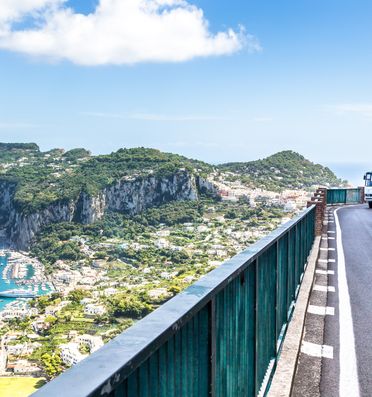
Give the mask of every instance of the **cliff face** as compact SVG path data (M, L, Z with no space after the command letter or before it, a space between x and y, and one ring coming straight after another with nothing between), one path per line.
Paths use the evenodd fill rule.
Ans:
M12 246L19 249L26 250L34 236L39 232L42 227L52 223L67 221L72 221L76 206L73 202L64 203L62 202L57 202L44 209L35 213L27 214L20 213L16 210L12 209L9 222L6 233Z
M104 193L106 200L105 207L111 210L128 213L132 215L140 212L151 206L160 204L175 200L196 200L198 196L195 178L184 172L180 172L167 178L150 177L145 179L134 181L127 181L123 180L111 187L105 189Z
M13 199L15 192L16 186L14 183L4 182L0 182L0 229L4 229L7 225L9 221L10 214L13 207Z
M18 212L14 205L13 199L16 186L4 183L0 184L1 191L0 196L0 229L6 229L6 234L13 246L19 249L27 249L31 241L41 228L51 223L67 221L72 221L89 224L99 220L107 210L119 211L133 215L139 213L147 208L174 200L197 200L199 180L185 171L180 171L172 175L165 177L152 176L135 180L122 179L115 184L106 188L94 197L82 192L76 200L64 201L58 201L39 211L30 214Z

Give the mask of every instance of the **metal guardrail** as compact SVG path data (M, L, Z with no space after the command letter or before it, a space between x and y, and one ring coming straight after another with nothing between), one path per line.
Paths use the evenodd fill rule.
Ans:
M335 188L331 189L327 189L327 204L348 204L361 203L364 198L363 195L363 188Z
M291 317L301 280L314 239L315 209L314 204L289 222L226 262L111 341L106 345L34 393L33 397L86 397L90 396L131 397L210 397L263 396L268 389L288 323Z

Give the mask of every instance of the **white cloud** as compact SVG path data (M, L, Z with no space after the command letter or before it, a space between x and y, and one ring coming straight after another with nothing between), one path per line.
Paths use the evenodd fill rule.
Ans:
M184 0L100 0L95 10L88 15L79 14L69 7L67 0L0 0L0 48L55 60L68 60L81 65L130 64L141 62L177 62L186 61L196 57L201 57L231 54L245 47L252 52L261 50L258 42L253 36L246 34L244 28L240 27L237 31L232 29L214 34L210 30L202 10ZM18 30L15 24L25 18L31 18L33 26Z
M41 11L47 7L51 7L56 6L62 4L63 0L0 0L0 24L9 23L18 20L28 13L32 13L36 18L36 12Z
M347 104L341 104L328 107L329 108L334 111L335 111L339 114L355 114L360 115L366 117L372 117L372 103L351 103Z

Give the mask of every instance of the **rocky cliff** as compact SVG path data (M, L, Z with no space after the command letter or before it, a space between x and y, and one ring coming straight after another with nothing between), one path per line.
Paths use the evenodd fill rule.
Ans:
M151 176L134 179L125 178L118 181L114 184L105 188L95 196L91 196L83 192L74 200L57 201L36 212L30 213L20 212L14 204L15 183L0 182L0 229L6 230L6 235L13 246L19 249L27 249L31 241L41 228L51 223L67 221L73 221L87 224L92 223L101 218L109 210L124 212L131 215L136 214L152 206L175 200L196 200L201 183L200 179L186 171L180 171L168 176ZM207 187L202 184L203 189Z

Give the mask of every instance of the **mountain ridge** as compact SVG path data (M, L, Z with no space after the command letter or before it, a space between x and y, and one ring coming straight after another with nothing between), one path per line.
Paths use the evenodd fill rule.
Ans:
M115 211L134 216L148 208L172 201L185 200L197 200L201 193L217 194L218 189L212 182L216 174L241 181L246 186L276 191L288 188L301 189L320 184L341 184L340 180L327 168L309 161L299 154L291 151L280 152L265 159L244 163L231 163L215 166L179 155L146 148L120 149L112 154L95 156L85 149L80 148L67 151L55 149L42 153L36 144L0 144L0 228L16 247L27 249L34 236L44 227L52 223L65 222L78 222L84 224L90 224L102 218L107 211Z
M346 183L340 179L327 167L312 162L297 152L290 150L286 150L274 154L263 159L246 162L235 162L220 164L219 166L222 170L234 172L246 177L246 182L256 184L256 186L276 191L286 188L295 188L293 189L308 188L317 185L342 185Z

